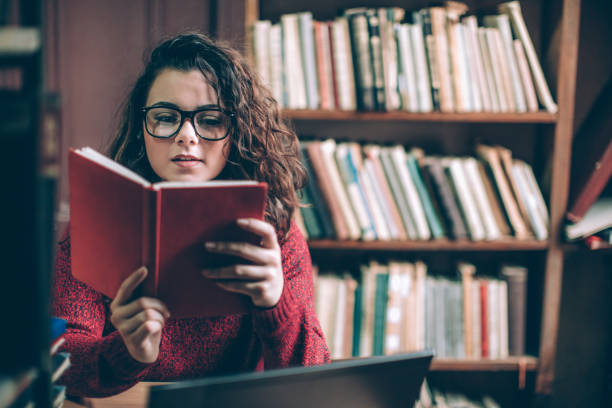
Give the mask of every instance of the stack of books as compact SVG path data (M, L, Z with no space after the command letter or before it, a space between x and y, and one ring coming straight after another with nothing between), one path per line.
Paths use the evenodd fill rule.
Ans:
M302 143L303 162L309 175L309 183L303 191L304 206L300 211L304 232L310 239L331 238L342 240L399 240L468 239L474 241L497 241L511 238L518 240L547 240L549 217L547 207L530 165L523 161L513 158L510 150L500 146L479 145L476 150L479 158L426 156L421 149L415 148L408 151L401 145L387 147L373 144L341 143L329 140Z
M318 274L315 281L315 308L333 358L340 359L355 356L363 357L429 349L434 350L437 358L478 359L504 359L511 355L522 356L525 352L525 334L527 271L524 267L513 265L502 265L498 276L476 275L475 265L463 262L458 264L458 278L428 275L426 263L418 262L390 262L386 264L375 262L362 266L356 280L350 272L341 277L336 273Z
M486 15L479 21L475 15L467 14L468 8L463 2L445 1L444 6L424 8L410 13L399 7L373 8L361 7L348 9L332 21L316 21L309 11L282 15L279 22L257 21L252 28L252 53L255 66L282 108L297 109L432 112L536 112L542 105L548 112L555 113L558 108L552 97L522 15L519 1L500 3L496 14Z

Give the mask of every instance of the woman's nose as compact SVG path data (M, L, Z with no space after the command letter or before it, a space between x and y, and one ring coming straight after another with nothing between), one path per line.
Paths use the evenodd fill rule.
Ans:
M195 144L198 140L198 136L193 125L191 118L186 118L183 123L176 137L175 141L178 143Z

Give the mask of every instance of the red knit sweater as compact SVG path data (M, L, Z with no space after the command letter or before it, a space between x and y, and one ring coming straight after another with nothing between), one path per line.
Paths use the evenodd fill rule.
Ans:
M61 379L70 395L98 397L116 394L143 380L156 381L168 381L247 371L302 365L315 365L329 362L330 358L320 325L313 309L313 289L311 260L305 240L293 222L281 246L284 280L284 289L278 304L271 309L256 309L251 314L206 318L168 319L163 329L158 360L151 364L140 363L131 357L119 334L110 322L108 298L73 277L71 271L70 237L63 239L59 245L52 297L52 315L67 319L66 342L62 349L71 353L71 366Z

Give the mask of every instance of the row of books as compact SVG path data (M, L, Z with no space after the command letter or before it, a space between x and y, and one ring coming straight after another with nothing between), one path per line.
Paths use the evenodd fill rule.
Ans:
M302 142L303 161L310 180L303 192L304 207L299 210L304 230L309 239L332 238L340 240L423 240L449 238L493 241L509 238L546 240L548 236L548 210L530 165L521 160L514 159L510 150L500 146L479 145L476 150L480 160L473 157L446 157L426 156L421 149L413 148L408 151L401 145L387 147L373 144L361 145L355 142L337 143L332 138L324 141Z
M332 21L316 21L309 11L282 15L276 24L268 20L257 21L252 28L252 50L255 67L282 108L302 109L386 111L403 110L413 112L533 112L539 110L539 102L548 112L555 113L557 108L549 89L517 0L498 5L498 14L485 15L479 24L476 15L466 14L469 8L462 2L446 1L443 7L430 7L408 13L400 7L374 8L361 7L348 9Z
M502 359L512 355L523 355L525 351L524 345L526 310L526 287L527 271L524 267L507 265L502 267L499 278L475 275L476 269L473 264L461 262L458 267L460 279L428 275L426 263L420 262L393 262L386 264L374 262L360 267L358 281L350 272L340 276L334 273L318 275L315 281L315 308L333 358L340 359L355 356L363 357L429 349L434 350L437 358Z

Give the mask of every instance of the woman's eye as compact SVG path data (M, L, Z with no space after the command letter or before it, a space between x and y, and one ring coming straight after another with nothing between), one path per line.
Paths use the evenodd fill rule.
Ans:
M175 116L169 115L159 115L155 117L155 121L159 123L176 123L177 119Z
M203 117L198 120L198 124L202 126L218 126L222 124L221 120L215 117Z

